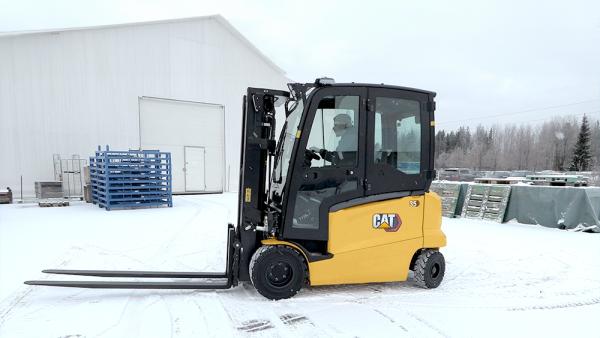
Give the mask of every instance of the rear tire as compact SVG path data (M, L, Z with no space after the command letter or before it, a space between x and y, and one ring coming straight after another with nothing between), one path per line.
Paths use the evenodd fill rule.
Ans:
M304 286L307 276L307 268L304 258L299 252L288 246L273 246L267 245L259 248L252 257L249 268L250 276L252 283L258 292L265 297L272 300L276 300L289 298L293 296Z
M445 260L443 256L439 251L430 249L423 249L419 255L414 265L414 278L417 285L423 288L429 289L438 287L443 279L445 271Z

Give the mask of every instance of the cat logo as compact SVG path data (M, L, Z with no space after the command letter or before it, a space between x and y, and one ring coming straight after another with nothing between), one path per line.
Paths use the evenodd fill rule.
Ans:
M385 213L381 214L373 214L372 224L373 228L378 229L383 229L387 232L396 232L401 227L402 222L398 214L390 214Z

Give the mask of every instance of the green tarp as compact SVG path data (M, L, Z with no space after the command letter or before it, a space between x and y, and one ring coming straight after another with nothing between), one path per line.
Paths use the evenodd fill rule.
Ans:
M541 225L556 228L563 227L567 229L573 229L580 225L585 226L599 225L591 231L600 232L600 188L594 187L584 188L513 185L508 207L504 220L509 221L514 219L520 223Z
M548 227L558 228L573 229L579 226L590 226L597 225L597 227L589 230L600 233L600 187L559 187L524 185L511 185L511 193L506 212L504 216L504 222L515 220L520 223L529 224L536 224ZM469 183L454 182L461 184L461 193L456 205L456 216L460 217L460 213L463 208L464 200ZM438 184L446 182L438 182Z

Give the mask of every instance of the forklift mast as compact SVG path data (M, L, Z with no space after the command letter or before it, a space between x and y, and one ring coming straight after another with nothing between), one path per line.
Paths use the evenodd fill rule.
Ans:
M275 136L276 130L275 107L281 105L289 96L288 92L269 89L249 88L243 100L243 120L241 144L238 218L238 227L239 239L242 249L240 254L239 275L239 280L249 281L249 273L248 268L252 255L259 245L265 232L269 233L274 230L265 228L269 225L268 195L268 184L271 166L270 161L271 156L275 154L276 146Z
M238 226L228 225L227 255L225 272L142 271L122 270L72 270L52 269L42 270L43 273L59 275L128 278L153 278L164 279L168 281L72 281L40 280L26 281L25 284L34 285L86 288L151 289L227 289L237 285L239 281L250 281L249 270L250 259L265 235L265 231L271 231L267 227L269 215L267 185L269 180L270 158L275 152L276 147L275 134L275 107L284 103L289 96L288 92L268 89L248 88L243 101L243 124L241 145ZM197 281L170 281L170 279L191 278Z

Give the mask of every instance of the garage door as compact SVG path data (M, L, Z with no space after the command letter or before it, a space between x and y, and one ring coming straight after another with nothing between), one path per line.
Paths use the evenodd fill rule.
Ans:
M171 152L172 156L173 193L217 192L222 192L224 184L224 153L225 149L224 132L224 109L222 105L148 97L141 97L139 102L140 112L140 145L142 149L156 149Z

